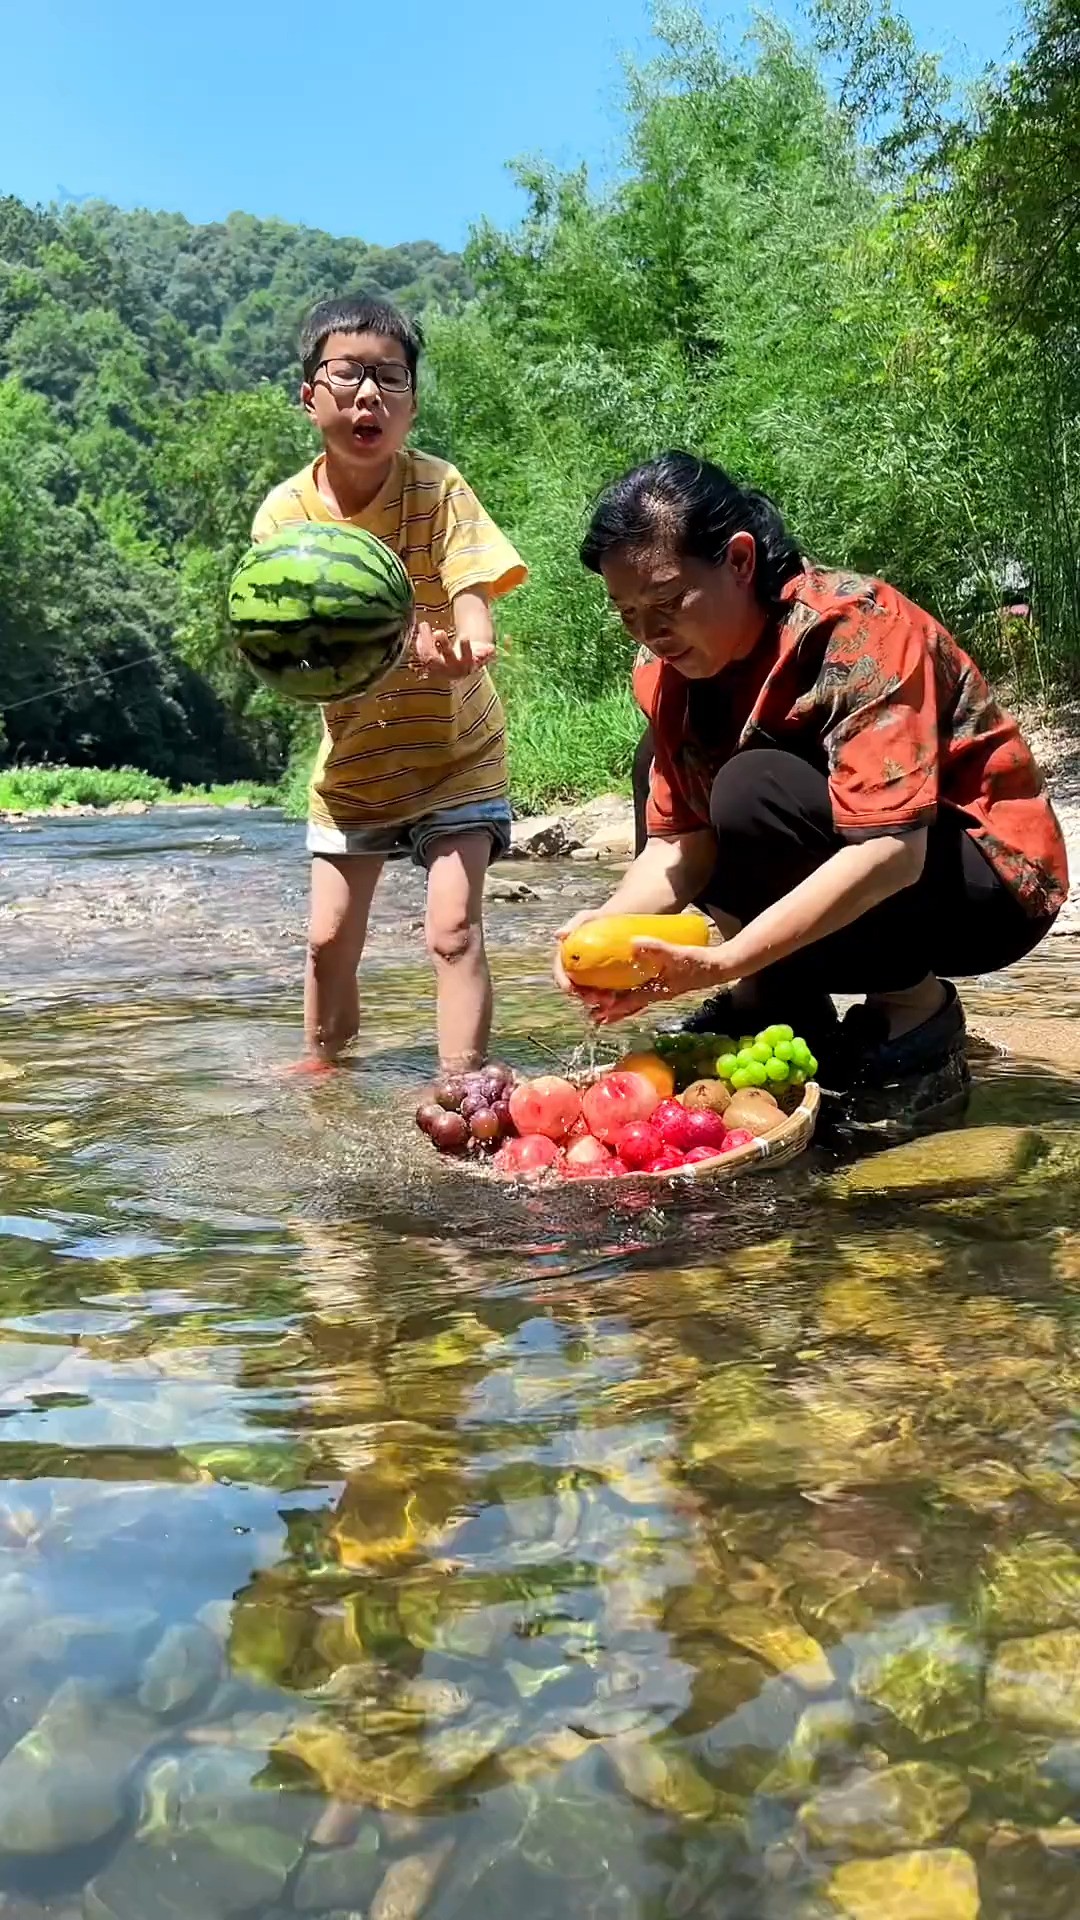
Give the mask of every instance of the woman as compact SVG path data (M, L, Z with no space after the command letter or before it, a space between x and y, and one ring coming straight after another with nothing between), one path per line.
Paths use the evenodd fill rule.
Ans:
M646 842L610 900L589 915L674 912L697 900L724 933L723 944L702 950L646 943L661 969L650 988L620 994L575 990L556 961L557 984L579 997L597 1023L616 1022L661 999L712 988L714 996L691 1024L737 1035L777 1019L792 1021L817 1052L826 1086L891 1090L863 1102L864 1117L963 1104L967 1080L964 1015L950 978L998 970L1024 957L1046 936L1068 892L1065 847L1039 771L1014 721L998 707L976 666L937 622L884 582L809 566L771 503L708 463L675 451L624 476L600 497L581 551L639 646L633 687L650 725L635 771L647 777ZM866 996L840 1024L830 995Z

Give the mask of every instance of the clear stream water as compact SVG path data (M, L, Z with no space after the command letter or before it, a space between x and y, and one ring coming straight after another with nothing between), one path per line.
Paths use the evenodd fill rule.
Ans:
M364 1043L355 1071L314 1087L275 1077L295 1053L306 870L298 831L268 814L182 812L4 830L0 892L0 1916L129 1920L514 1914L516 1920L736 1919L1045 1920L1080 1914L1080 1159L1080 1083L1064 1072L986 1068L972 1121L1035 1129L1000 1137L1004 1171L886 1195L844 1192L824 1156L659 1208L499 1190L437 1164L410 1125L434 1039L417 874L396 869L379 903L363 977ZM606 880L595 867L499 868L524 899L491 904L500 1054L534 1071L581 1043L581 1028L547 983L549 931ZM972 997L983 1012L1080 1013L1080 971L1065 940Z

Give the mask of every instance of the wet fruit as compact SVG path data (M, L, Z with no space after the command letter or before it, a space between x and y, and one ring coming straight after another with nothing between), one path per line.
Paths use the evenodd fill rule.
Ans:
M670 1099L661 1102L652 1115L651 1122L660 1134L664 1144L684 1153L692 1143L693 1134L687 1109L680 1100Z
M567 1167L583 1167L594 1170L605 1168L610 1164L612 1156L607 1147L592 1135L587 1133L577 1139L567 1148L565 1158Z
M469 1136L469 1125L460 1114L444 1110L432 1126L430 1136L437 1150L442 1153L457 1154L463 1152L467 1144Z
M638 1121L627 1124L618 1135L615 1143L621 1160L629 1168L636 1171L650 1167L665 1150L665 1143L659 1131L647 1121Z
M683 1158L683 1165L692 1165L714 1160L717 1154L716 1148L701 1145L693 1147L686 1152Z
M692 1146L707 1146L714 1152L719 1152L727 1135L727 1129L723 1120L719 1115L707 1110L699 1110L687 1115L692 1129Z
M688 1110L706 1109L723 1114L732 1096L730 1088L718 1079L703 1079L692 1083L680 1096L681 1104Z
M493 1163L500 1174L514 1178L537 1178L557 1162L559 1155L555 1143L546 1135L534 1134L509 1138L499 1150Z
M633 1122L648 1120L660 1102L652 1082L635 1073L612 1072L586 1091L581 1102L585 1117L593 1134L606 1144L614 1144L622 1129Z
M640 1051L628 1054L618 1062L615 1071L639 1073L651 1082L661 1100L672 1097L675 1090L675 1074L671 1065L656 1052Z
M732 1152L739 1148L752 1144L758 1136L746 1128L741 1127L730 1130L721 1149L723 1153Z
M502 1138L503 1131L498 1114L491 1107L483 1107L472 1114L469 1124L471 1138L481 1146L489 1148L496 1146Z
M417 1125L423 1133L430 1136L435 1125L440 1121L443 1116L445 1109L435 1101L430 1101L421 1104L417 1109L415 1117Z
M725 1121L729 1129L747 1129L754 1137L764 1137L775 1130L784 1122L784 1115L772 1094L763 1089L748 1088L735 1093L725 1115Z
M646 955L635 958L633 950L635 941L649 938L684 946L707 946L710 923L699 914L675 915L619 915L588 920L563 939L560 951L563 968L571 981L580 986L620 991L648 982L659 971L654 959Z
M581 1115L582 1101L577 1089L568 1081L558 1076L548 1075L519 1083L508 1097L509 1112L520 1135L539 1134L558 1142L564 1139Z
M670 1146L664 1146L661 1151L648 1166L646 1170L652 1174L660 1174L677 1170L685 1164L685 1157L682 1152Z
M466 1092L466 1081L463 1075L444 1075L437 1080L433 1089L433 1101L447 1111L459 1111L461 1102Z

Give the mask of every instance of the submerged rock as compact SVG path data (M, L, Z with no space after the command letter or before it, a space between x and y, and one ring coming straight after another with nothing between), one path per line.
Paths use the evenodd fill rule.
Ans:
M139 1704L149 1712L165 1717L194 1706L208 1698L223 1672L219 1642L208 1628L195 1623L179 1623L167 1629L145 1663L138 1693Z
M496 1752L517 1720L515 1714L491 1711L461 1725L451 1725L429 1739L421 1739L414 1734L389 1747L382 1743L377 1749L366 1735L350 1728L310 1721L297 1727L279 1744L278 1751L298 1759L317 1777L325 1793L344 1802L409 1813L422 1810L465 1780Z
M688 1756L676 1748L625 1736L608 1741L606 1752L625 1790L642 1804L685 1821L708 1819L717 1809L717 1793Z
M833 1684L834 1674L821 1644L802 1628L794 1616L782 1609L768 1611L758 1606L747 1604L721 1609L716 1616L716 1628L728 1640L810 1691L826 1690Z
M867 1196L960 1192L1009 1182L1032 1167L1047 1150L1043 1135L1031 1128L993 1125L940 1133L906 1143L859 1161L831 1176L824 1185L833 1196L843 1199Z
M21 1854L52 1854L102 1839L119 1823L127 1809L128 1776L158 1735L158 1729L144 1713L116 1701L83 1680L66 1681L51 1698L38 1722L0 1762L0 1851Z
M992 1714L1019 1727L1048 1732L1080 1733L1080 1631L1066 1630L1006 1641L998 1647L987 1678L987 1705Z
M419 1920L434 1890L440 1874L454 1847L453 1838L445 1838L425 1850L393 1861L386 1870L370 1907L369 1920Z
M1080 1624L1080 1554L1060 1540L1038 1537L1022 1540L1015 1546L995 1553L976 1594L974 1610L982 1628L993 1637L1009 1637Z
M874 1854L924 1845L941 1837L960 1820L969 1807L971 1794L955 1770L930 1762L909 1762L875 1771L856 1771L842 1785L823 1790L801 1808L799 1819L806 1834L816 1846Z
M852 1683L854 1693L884 1708L921 1740L942 1738L964 1731L977 1723L982 1711L984 1652L976 1638L950 1621L910 1614L865 1637L856 1659Z
M363 1821L357 1834L346 1844L309 1853L302 1864L292 1892L293 1906L302 1913L358 1908L365 1910L386 1869L380 1857L380 1836L374 1821L368 1816Z
M837 1868L828 1882L828 1892L837 1910L849 1920L979 1920L980 1904L976 1869L969 1855L958 1849L901 1852L883 1860L847 1862Z
M280 1897L302 1851L301 1838L266 1825L238 1825L230 1822L190 1832L129 1841L84 1891L84 1920L230 1920L234 1915L263 1910Z

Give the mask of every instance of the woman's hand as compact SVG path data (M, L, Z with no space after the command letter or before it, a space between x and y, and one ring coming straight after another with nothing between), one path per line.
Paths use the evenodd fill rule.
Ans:
M597 1025L617 1024L659 1001L668 1001L692 992L717 989L738 977L722 946L710 948L680 946L652 939L633 941L632 952L634 959L648 959L656 971L655 976L638 987L619 991L580 990L582 999L587 999L590 1019Z

